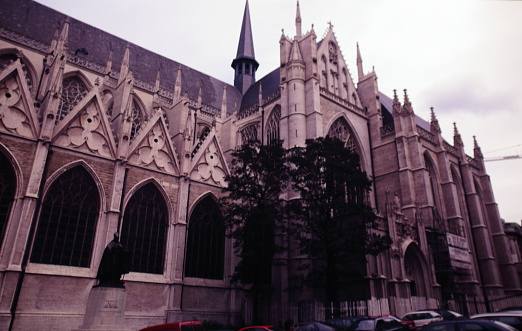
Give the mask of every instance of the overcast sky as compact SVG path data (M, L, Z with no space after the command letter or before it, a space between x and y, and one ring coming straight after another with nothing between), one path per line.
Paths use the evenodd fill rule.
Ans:
M475 136L486 158L522 154L522 1L464 0L300 0L303 33L313 27L320 41L331 22L338 41L353 78L357 78L356 55L356 43L359 42L365 72L375 69L378 76L379 89L390 97L397 88L402 99L402 89L406 88L416 114L430 120L430 106L434 108L446 140L453 144L453 122L455 122L463 139L467 154L473 156L473 136ZM83 1L61 0L37 0L39 2L89 24L233 85L233 71L230 65L235 55L246 0L95 0ZM279 66L279 42L282 32L291 37L295 35L296 0L249 0L256 58L260 65L257 74L258 79ZM491 178L501 217L508 222L519 222L522 218L522 159L487 162L486 167Z

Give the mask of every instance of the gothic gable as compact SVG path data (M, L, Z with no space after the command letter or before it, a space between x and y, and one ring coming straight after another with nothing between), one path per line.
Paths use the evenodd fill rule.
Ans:
M151 119L140 131L130 146L128 159L130 163L143 167L171 174L179 174L179 164L174 147L168 133L168 129L163 116L163 110L158 110Z
M5 68L0 74L0 131L28 138L35 139L37 138L40 125L37 118L32 99L22 67L19 59Z
M332 27L330 27L324 38L321 42L317 51L318 63L318 67L320 78L320 86L327 91L336 95L361 108L363 107L360 101L347 65L344 59L338 43L333 32Z
M88 153L110 158L115 158L116 154L116 146L107 116L105 107L96 86L81 101L81 102L58 123L54 131L53 140L56 145L77 150Z
M193 157L190 177L194 180L201 181L207 183L224 187L226 186L225 177L229 172L228 167L222 152L222 149L217 139L215 129L213 128L203 143L201 147Z

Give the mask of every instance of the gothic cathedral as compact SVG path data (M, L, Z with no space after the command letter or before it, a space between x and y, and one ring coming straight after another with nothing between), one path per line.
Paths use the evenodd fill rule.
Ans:
M125 322L132 330L159 323L193 319L237 326L248 323L250 300L240 286L229 281L237 261L232 240L226 236L219 201L235 148L255 138L265 144L280 138L286 147L304 146L306 139L329 136L339 138L360 155L361 165L372 181L370 201L379 218L377 231L392 236L392 248L376 256L370 255L351 277L351 289L343 300L369 302L386 300L388 307L380 312L400 315L405 309L448 307L466 313L497 308L505 298L521 294L522 287L484 165L484 158L475 139L473 156L465 155L463 141L455 125L452 144L443 138L434 111L428 121L416 116L406 91L389 95L379 90L376 73L366 71L357 45L357 82L352 79L331 26L320 41L313 29L304 33L298 3L295 18L295 36L280 36L280 66L265 76L255 79L259 63L255 55L247 0L236 56L232 62L233 86L29 0L1 0L0 15L0 329L27 330L38 324L40 330L72 330L81 324L90 290L96 283L96 274L104 249L117 231L131 257L129 274L125 275ZM287 253L288 264L273 266L271 307L295 307L322 297L319 292L290 286L299 256Z

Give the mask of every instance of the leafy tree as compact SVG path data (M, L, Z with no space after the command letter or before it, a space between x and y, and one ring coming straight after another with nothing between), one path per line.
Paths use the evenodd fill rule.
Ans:
M284 214L284 201L281 197L282 192L286 189L288 181L288 172L286 162L286 152L282 147L282 143L278 142L268 146L262 145L258 142L254 142L248 145L244 145L232 153L233 158L231 170L231 174L225 178L228 185L222 204L229 236L234 239L235 250L240 259L232 278L233 282L239 282L249 287L249 292L253 299L254 307L254 312L257 312L260 300L271 291L272 258L281 248L281 243L275 239L278 232L284 230L283 224Z
M290 173L292 186L298 198L290 200L290 204L293 221L294 232L300 253L309 256L312 262L305 271L304 281L311 286L325 289L327 301L338 302L341 282L355 266L365 262L365 254L370 253L376 255L390 246L392 240L387 236L381 236L371 232L372 224L377 218L367 200L372 184L365 172L361 169L358 154L349 149L338 139L326 137L306 141L306 147L293 149L290 158L292 166Z

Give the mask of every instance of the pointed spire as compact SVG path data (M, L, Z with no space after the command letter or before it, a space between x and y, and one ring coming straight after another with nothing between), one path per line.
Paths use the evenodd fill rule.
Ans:
M454 127L454 145L455 147L460 146L464 146L462 139L457 127L456 123L455 122L453 123Z
M55 31L54 35L51 42L50 50L56 50L60 33L59 34L59 29L58 27Z
M154 90L154 93L158 93L160 89L160 69L158 69L156 79Z
M221 119L225 119L227 115L227 86L228 85L224 84L222 101L221 106Z
M106 75L110 75L111 71L112 71L113 53L112 49L111 48L109 55L108 61L107 61L105 73Z
M125 80L129 72L130 52L130 46L131 45L127 44L122 63L121 67L118 81L118 85L123 81Z
M356 45L357 51L357 62L358 76L358 80L361 81L364 76L363 67L363 63L362 58L361 56L358 41Z
M236 86L243 95L249 87L255 82L255 73L259 65L255 58L254 47L252 33L248 1L248 0L246 2L242 25L238 46L236 58L233 61L231 65L235 71L234 86Z
M413 109L407 93L407 89L404 89L404 103L402 109L404 114L408 114L409 115L413 114Z
M259 83L258 99L258 106L261 107L262 105L262 85L260 84Z
M401 113L401 105L398 99L397 92L394 88L393 92L394 92L393 104L392 107L392 111L393 115L397 115Z
M181 64L178 68L178 70L174 88L174 101L180 100L181 96L181 86L182 80L181 82L182 77Z
M476 136L473 136L474 146L474 158L477 159L483 159L484 157L481 151L481 149L478 144L476 138Z
M198 93L197 108L200 109L202 105L202 90L200 85Z
M435 115L434 109L435 108L431 107L431 116L430 127L430 131L434 133L441 133L441 129L438 121Z
M62 31L57 42L57 49L60 50L65 50L67 46L68 37L68 33L70 21L70 17L66 17Z
M253 40L252 33L251 22L250 17L248 0L246 2L243 19L239 42L236 57L236 59L245 58L255 59Z
M299 1L297 1L296 16L295 23L296 21L296 35L299 39L302 35L301 18L300 10Z

